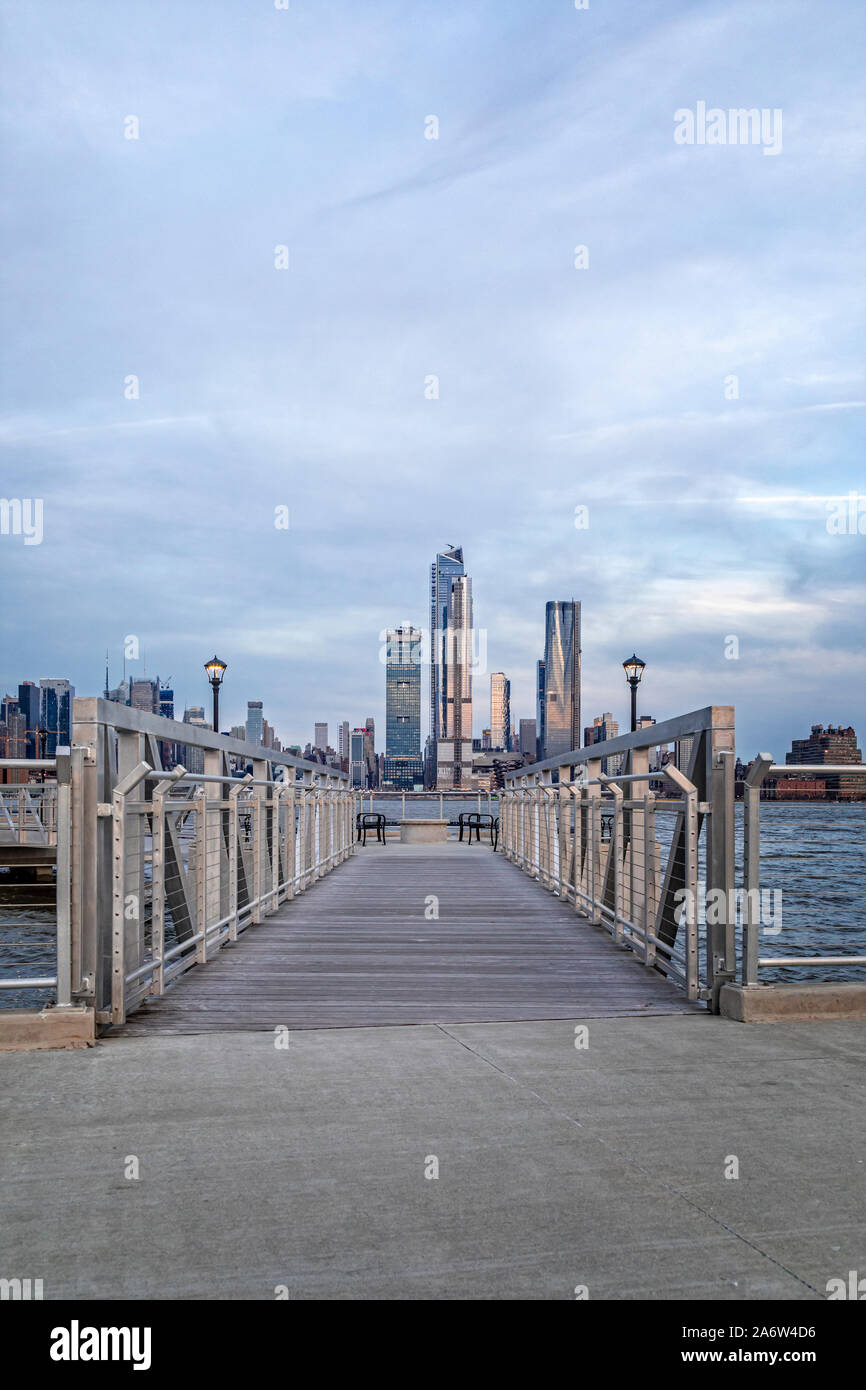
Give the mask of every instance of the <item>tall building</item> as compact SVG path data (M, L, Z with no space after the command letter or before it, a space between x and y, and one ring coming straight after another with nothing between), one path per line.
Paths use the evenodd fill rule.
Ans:
M159 682L145 678L136 678L131 681L129 702L130 706L146 713L157 713L159 708Z
M473 720L472 683L473 644L472 580L464 575L452 579L445 637L445 705L443 731L437 743L437 784L442 790L472 786Z
M33 758L40 756L41 731L40 720L41 703L40 690L35 682L26 681L18 685L18 707L25 724L26 757Z
M492 748L503 751L511 751L511 718L510 681L502 672L493 672L491 676L491 696L490 731Z
M71 734L74 688L66 678L41 678L39 683L41 696L41 725L45 733L43 741L43 756L53 758L58 746L69 746L71 742Z
M204 748L187 745L182 750L178 750L181 755L181 761L188 771L193 774L200 775L204 773ZM182 722L209 730L211 726L204 717L204 707L198 706L185 708Z
M444 736L446 725L447 672L448 668L447 634L450 623L453 581L465 574L462 547L456 547L442 552L438 553L431 567L431 612L430 631L431 653L431 735L435 741Z
M544 760L545 732L545 663L542 659L537 661L536 670L536 736L537 740L536 755L539 761Z
M367 735L367 728L355 728L350 735L350 779L352 788L364 788L368 786Z
M263 741L264 730L263 701L247 701L246 742L261 745Z
M349 746L350 726L348 721L343 721L339 727L339 754L341 759L348 762L350 750Z
M519 752L525 757L529 756L534 759L537 755L537 744L536 719L520 719L519 724Z
M619 736L618 722L613 717L610 711L594 718L593 724L584 728L584 745L588 747L605 742ZM602 774L614 776L620 773L624 755L613 755L615 756L602 759Z
M798 764L820 764L835 765L858 764L862 762L861 751L857 744L857 737L853 727L812 725L810 735L807 739L793 740L791 752L786 755L786 764L794 766ZM859 799L866 791L866 783L862 774L828 774L824 774L827 795L833 799Z
M549 601L546 606L544 674L545 691L544 706L544 759L553 758L579 748L581 741L580 703L581 667L580 638L580 602L571 601Z
M328 724L325 722L316 722L314 728L314 747L324 750L328 747Z
M386 668L386 756L420 755L421 745L420 710L421 700L421 651L422 633L408 624L386 632L387 655Z
M367 767L367 786L374 789L378 784L378 762L375 750L375 722L373 717L368 717L366 721L366 733L365 752Z

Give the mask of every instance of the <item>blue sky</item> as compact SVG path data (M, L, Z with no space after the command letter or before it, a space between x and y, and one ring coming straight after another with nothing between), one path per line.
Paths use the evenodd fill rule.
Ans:
M259 0L106 5L79 1L6 6L2 142L9 201L4 217L2 496L44 499L43 544L0 535L3 588L0 686L67 673L81 694L99 691L107 645L117 680L123 636L138 635L150 674L172 675L180 705L207 701L201 663L215 650L228 662L222 722L238 722L254 697L284 740L307 741L315 719L385 722L380 630L404 619L427 625L429 564L437 548L462 543L491 667L511 675L513 718L532 716L546 599L576 597L583 602L584 715L628 712L621 662L635 647L647 662L642 708L660 719L714 702L736 705L739 752L783 751L815 721L851 722L866 739L866 534L829 534L825 497L866 494L863 454L863 9L860 3L602 3L357 4ZM781 109L784 148L675 144L674 111L697 105ZM488 680L479 680L475 733L487 722ZM290 507L290 530L275 529L274 508ZM575 269L575 246L589 247L589 268ZM274 268L277 245L289 247L289 269ZM139 139L123 138L128 115L139 119ZM588 507L588 528L575 529L575 507ZM424 396L428 376L439 377L439 399ZM124 396L129 375L139 378L139 399Z

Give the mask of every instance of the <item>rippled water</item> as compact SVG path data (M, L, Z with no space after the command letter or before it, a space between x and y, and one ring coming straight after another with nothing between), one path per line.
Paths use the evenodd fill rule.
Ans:
M761 805L761 860L762 888L782 893L782 931L775 935L762 930L758 950L762 957L792 954L866 955L866 804L784 804L766 802ZM54 886L50 883L11 885L8 874L0 873L0 976L54 974ZM763 969L761 980L866 979L866 967L854 966ZM0 1007L37 1007L53 998L53 991L4 990L0 992ZM407 798L406 818L438 816L438 798L416 802ZM444 802L443 816L456 822L458 812L478 810L477 796ZM373 797L373 807L396 821L402 814L400 797ZM742 881L742 804L736 806L736 845L737 883ZM660 812L657 825L660 841L666 839L664 818ZM481 811L488 811L488 798L482 794ZM489 809L498 814L496 800Z

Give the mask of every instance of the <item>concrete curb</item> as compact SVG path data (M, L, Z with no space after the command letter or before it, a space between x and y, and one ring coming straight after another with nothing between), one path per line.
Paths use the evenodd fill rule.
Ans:
M52 1008L41 1011L11 1010L0 1013L0 1051L24 1051L56 1049L84 1048L95 1045L95 1016L93 1008L75 1008L65 1009Z
M833 983L744 986L725 983L720 992L720 1011L722 1015L739 1022L790 1022L820 1019L829 1020L866 1020L866 983Z

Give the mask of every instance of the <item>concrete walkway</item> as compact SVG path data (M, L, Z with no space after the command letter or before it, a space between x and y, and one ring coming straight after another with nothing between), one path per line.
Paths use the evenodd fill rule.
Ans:
M824 1296L828 1279L866 1271L866 1142L863 1099L866 1023L743 1025L697 1014L588 1020L588 1048L574 1048L576 1020L292 1031L285 1051L264 1031L112 1038L89 1052L0 1055L1 1276L44 1278L45 1298L272 1299L283 1284L293 1299L572 1299L579 1284L595 1299L812 1299ZM725 1180L731 1155L739 1161L739 1179ZM138 1181L123 1176L133 1156L139 1161Z

